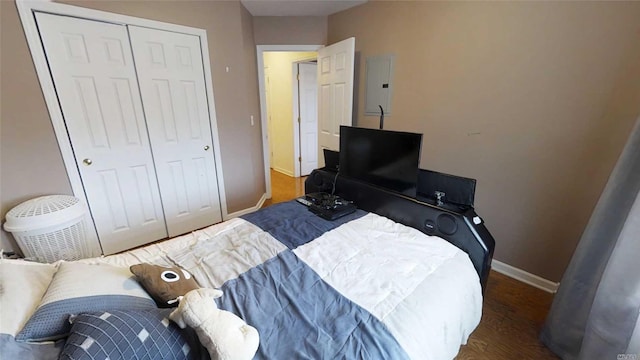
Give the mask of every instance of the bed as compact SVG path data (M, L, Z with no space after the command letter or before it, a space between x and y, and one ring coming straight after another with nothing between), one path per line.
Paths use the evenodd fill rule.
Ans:
M260 343L255 359L453 359L481 319L483 273L475 266L473 256L441 237L427 235L422 231L380 215L360 209L335 221L320 219L295 200L268 207L259 211L166 241L112 256L52 264L26 265L3 260L2 318L0 322L0 354L7 358L56 359L77 334L74 323L70 336L58 339L20 337L43 309L58 304L69 304L70 300L61 301L61 290L56 291L56 301L46 301L57 284L64 273L86 275L84 280L66 280L65 288L103 287L102 277L81 269L97 265L125 269L134 264L145 263L179 267L191 273L201 287L221 288L225 295L215 300L219 308L233 312L259 331ZM110 312L149 320L147 304L136 310L132 304L122 308ZM190 349L189 358L207 357L190 335L186 335L181 350ZM31 268L38 276L20 275L19 266ZM70 308L63 311L65 316L82 314L85 310ZM34 285L32 290L19 289L19 283L27 281ZM157 318L166 326L166 311ZM481 261L490 261L491 252L483 255ZM87 346L86 337L80 342L77 347ZM398 207L395 214L406 221ZM13 296L22 297L18 306Z

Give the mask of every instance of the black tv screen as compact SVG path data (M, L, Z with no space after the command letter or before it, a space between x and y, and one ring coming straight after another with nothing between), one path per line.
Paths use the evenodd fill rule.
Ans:
M374 129L340 126L340 147L339 170L341 175L365 182L404 194L415 198L417 185L420 152L422 139L422 134Z

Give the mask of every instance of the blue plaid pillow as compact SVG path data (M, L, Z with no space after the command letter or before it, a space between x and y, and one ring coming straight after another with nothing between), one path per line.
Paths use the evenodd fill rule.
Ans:
M173 309L156 309L154 310L114 310L81 314L71 319L72 323L71 333L60 356L59 360L81 360L108 359L112 360L153 359L198 359L205 354L194 331L190 329L181 329L167 318Z

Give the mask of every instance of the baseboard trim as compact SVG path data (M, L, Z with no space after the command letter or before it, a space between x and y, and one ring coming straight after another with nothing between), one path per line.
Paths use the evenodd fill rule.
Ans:
M290 171L279 167L272 167L273 170L291 177L295 177L293 172Z
M253 207L252 207L231 213L227 215L227 219L237 218L238 217L259 210L263 205L267 198L267 194L266 193L261 196L261 197L257 204Z
M495 271L527 284L535 287L550 293L556 293L559 286L559 283L551 281L504 263L493 259L491 267Z

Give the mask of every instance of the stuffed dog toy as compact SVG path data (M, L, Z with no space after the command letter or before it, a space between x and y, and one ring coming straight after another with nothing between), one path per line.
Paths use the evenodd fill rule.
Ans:
M256 353L259 343L259 336L256 329L246 324L241 318L230 312L218 309L214 299L222 296L222 290L206 288L201 288L190 291L180 299L178 308L170 314L170 319L183 329L188 326L195 330L202 345L207 349L212 360L251 360Z

